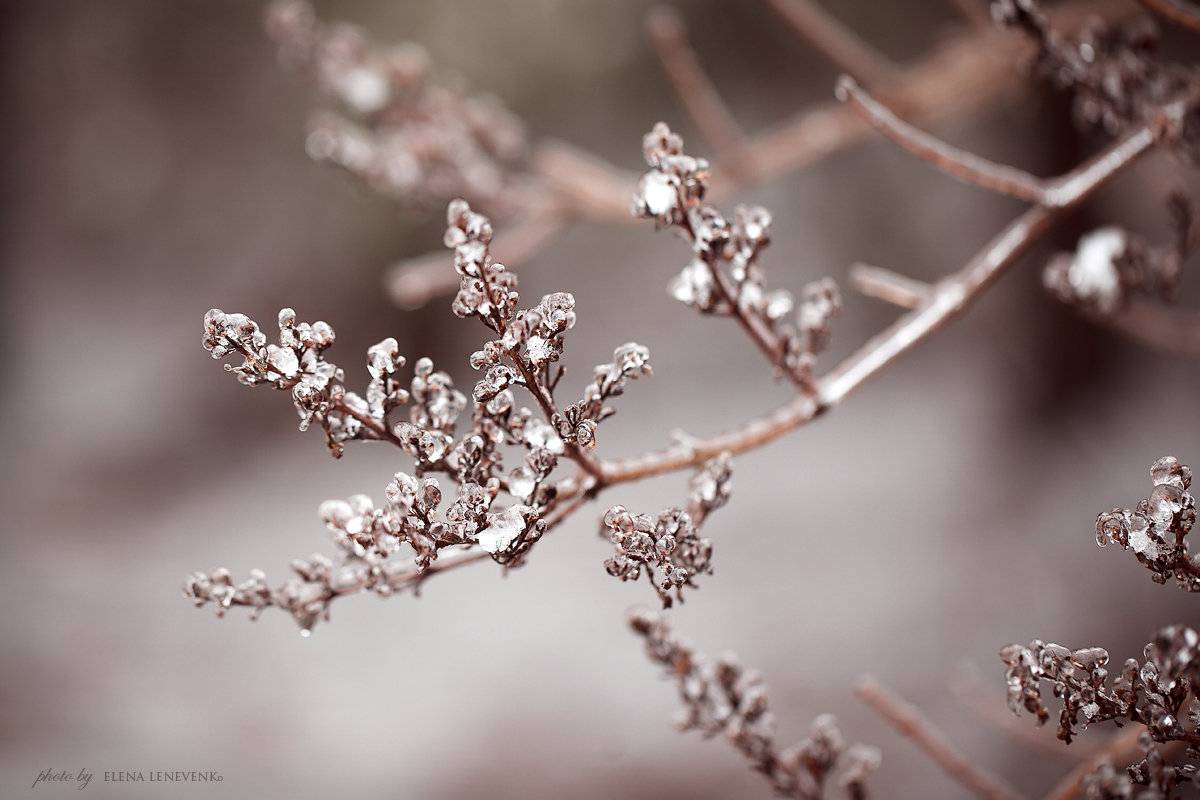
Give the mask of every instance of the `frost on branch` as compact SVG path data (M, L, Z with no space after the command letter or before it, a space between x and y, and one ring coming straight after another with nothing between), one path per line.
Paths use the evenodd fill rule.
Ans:
M432 77L427 53L415 43L390 48L371 43L359 28L345 24L325 24L317 19L311 5L301 0L276 0L266 12L266 30L279 47L280 59L286 66L306 72L328 107L313 116L306 146L311 158L343 168L378 193L428 209L435 209L452 197L468 196L500 212L523 204L518 174L528 149L524 127L495 97L467 95L461 87L437 83Z
M708 161L682 153L683 140L660 121L643 140L643 152L651 171L641 177L630 209L635 216L654 220L657 226L672 228L693 246L693 258L669 284L670 295L703 313L739 317L778 369L790 374L801 384L809 387L817 354L828 345L830 320L840 312L842 303L834 282L827 278L804 287L799 309L792 294L784 290L769 290L759 262L760 253L770 242L771 213L758 206L737 206L732 220L727 220L716 207L703 202L709 182Z
M789 748L781 749L775 740L775 719L769 708L768 692L758 671L744 669L733 654L724 654L713 663L694 651L686 641L671 630L663 616L640 609L631 615L630 626L644 640L649 658L664 669L666 675L674 681L684 707L677 720L680 730L698 730L707 739L723 734L769 781L777 796L814 800L823 797L826 783L837 767L843 770L838 782L850 798L867 798L866 777L881 764L878 749L858 744L847 747L832 715L821 715L814 720L809 736Z
M1156 461L1149 470L1154 486L1148 497L1139 501L1133 510L1120 508L1099 515L1096 524L1096 538L1101 547L1113 542L1125 550L1132 550L1139 561L1151 571L1153 581L1162 584L1173 576L1181 588L1191 592L1200 591L1200 559L1190 556L1186 537L1196 520L1195 500L1188 490L1191 482L1191 470L1168 455Z
M686 511L676 508L665 509L656 519L644 514L631 514L624 506L614 505L604 514L603 523L617 552L604 563L609 574L622 580L637 580L644 570L666 609L673 604L672 591L682 603L684 586L695 586L693 579L701 573L711 573L712 542L699 536L699 528L709 513L728 500L732 458L727 454L722 454L705 465L689 482L689 503Z
M1125 782L1108 769L1093 775L1091 781L1101 798L1135 797L1174 798L1176 786L1194 781L1197 765L1167 766L1158 745L1170 742L1186 743L1188 760L1200 759L1200 702L1194 695L1200 679L1200 636L1190 627L1172 626L1159 630L1144 651L1144 663L1130 657L1109 683L1109 652L1097 647L1075 650L1034 639L1029 646L1010 644L999 652L1007 667L1008 699L1014 714L1023 709L1036 715L1040 725L1050 718L1042 697L1042 683L1051 684L1054 696L1063 706L1059 716L1058 737L1069 744L1078 727L1085 729L1092 724L1111 721L1119 726L1130 723L1146 727L1138 742L1148 755L1140 762L1128 767ZM1130 784L1149 787L1149 794L1133 793Z

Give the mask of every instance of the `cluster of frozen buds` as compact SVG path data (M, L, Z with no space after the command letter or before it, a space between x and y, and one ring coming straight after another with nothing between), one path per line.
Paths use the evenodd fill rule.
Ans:
M1188 490L1191 483L1191 470L1173 457L1167 456L1157 460L1150 469L1153 488L1148 497L1139 501L1134 509L1119 508L1099 515L1096 524L1096 540L1102 547L1111 542L1134 552L1139 562L1149 569L1155 582L1164 583L1173 576L1180 587L1192 592L1200 591L1200 558L1190 556L1186 537L1196 520L1195 500Z
M1168 763L1152 738L1146 731L1138 736L1138 745L1145 754L1142 760L1119 772L1110 763L1103 763L1094 771L1083 778L1080 786L1083 796L1090 800L1180 800L1178 789L1196 783L1196 766L1192 764L1174 765Z
M706 737L725 736L769 781L778 796L815 800L824 796L825 784L836 768L843 770L838 781L850 798L866 798L866 776L881 764L878 749L858 744L847 747L832 715L821 715L813 722L809 736L784 750L775 741L775 719L769 708L768 692L758 671L744 669L733 654L724 654L713 663L695 652L689 644L671 629L663 616L641 609L631 614L630 627L645 640L647 654L675 682L684 707L677 721L681 730L698 730Z
M431 79L428 55L416 44L387 47L372 44L360 29L346 24L324 24L317 19L310 4L302 0L276 0L266 12L266 27L286 65L306 72L331 107L313 116L306 146L312 158L343 168L383 195L431 209L456 196L469 196L501 212L521 206L520 169L528 148L524 126L494 97L468 95L458 86L438 84Z
M260 572L236 587L224 569L191 575L184 592L199 604L215 603L219 614L234 604L260 610L270 604L290 611L306 632L327 613L332 599L361 590L387 594L420 584L443 548L476 547L504 566L518 566L548 527L544 517L558 503L558 487L549 479L564 454L590 466L583 451L594 446L596 424L614 412L605 402L623 393L627 380L651 374L648 350L631 342L615 349L612 363L597 366L581 400L558 412L552 395L562 370L551 380L549 367L561 355L563 334L575 323L574 299L566 293L547 294L535 307L519 310L516 277L490 258L491 222L461 201L450 203L446 243L453 248L462 286L453 308L461 316L477 316L499 335L471 356L471 365L485 373L474 387L470 429L456 430L469 400L427 357L416 360L406 389L397 377L406 361L392 337L367 349L369 381L364 396L345 390L343 371L323 356L335 338L326 323L298 323L291 308L279 313L279 344L269 343L257 324L245 316L213 309L205 316L203 344L216 358L239 356L242 363L225 365L244 383L290 391L304 428L319 423L335 456L352 439L385 440L403 449L414 459L413 475L398 471L386 488L386 503L378 508L367 494L325 502L319 510L336 546L336 557L292 563L295 576L282 586L271 590ZM668 551L670 585L679 587L707 568L712 546L695 536L694 526L727 495L728 461L706 468L704 488L694 490L692 523L684 513L672 528L678 543ZM442 484L429 473L442 473L455 485L455 499L442 510ZM522 386L534 396L539 414L517 404L512 388ZM505 471L504 453L514 446L524 453L522 463ZM392 423L391 412L407 404L408 419ZM512 499L511 505L498 501L502 492Z
M759 206L737 206L732 220L728 220L712 205L702 202L710 180L706 160L682 154L683 140L660 121L643 140L644 157L651 169L640 178L631 207L633 215L654 220L657 225L672 228L692 244L693 258L669 284L670 295L705 314L738 315L757 331L780 369L792 373L805 383L810 382L816 355L828 344L830 319L841 311L841 299L831 279L822 280L804 287L799 309L792 294L785 290L769 290L759 262L760 252L770 243L771 212Z
M699 528L709 513L728 501L732 459L726 453L706 463L691 480L689 486L689 502L687 510L669 508L660 513L656 519L644 514L632 514L622 505L613 505L603 517L603 524L616 550L605 562L607 573L623 580L637 580L644 571L666 609L673 604L672 592L681 602L683 586L695 586L693 580L697 575L712 572L712 541L699 537Z
M1172 300L1181 275L1184 251L1179 245L1157 246L1120 227L1111 226L1096 229L1081 237L1074 253L1060 253L1050 260L1043 272L1043 282L1048 291L1060 301L1106 315L1119 311L1134 293L1155 293Z
M1042 697L1042 682L1051 684L1054 696L1063 706L1059 716L1058 737L1068 744L1076 734L1076 726L1086 729L1089 725L1104 721L1131 722L1145 726L1154 742L1178 741L1188 743L1190 758L1200 757L1200 735L1196 726L1200 723L1200 701L1192 694L1200 674L1200 637L1191 627L1171 626L1158 631L1144 650L1145 662L1129 658L1109 685L1108 651L1095 647L1073 650L1059 645L1035 640L1028 645L1009 644L1000 651L1000 657L1005 664L1009 707L1016 713L1023 709L1036 715L1040 725L1050 718Z
M256 322L242 314L212 309L205 315L203 345L217 359L233 356L242 358L242 363L225 365L242 383L252 386L263 384L290 391L304 431L315 422L325 433L329 449L335 457L340 457L345 442L357 439L386 439L390 437L387 419L393 409L409 401L409 394L395 379L394 374L406 361L399 355L396 339L388 338L368 349L368 370L371 376L364 397L344 389L344 371L324 358L323 352L334 342L334 330L325 322L297 323L295 311L286 307L278 315L279 344L269 343Z
M1200 163L1200 96L1194 91L1200 70L1193 65L1166 62L1156 56L1158 33L1152 19L1141 17L1111 29L1096 21L1073 37L1063 37L1049 25L1036 0L999 0L992 5L993 14L1000 23L1020 29L1039 45L1033 70L1058 87L1074 92L1076 116L1085 124L1100 126L1111 135L1118 135L1148 125L1157 131L1167 148L1190 164Z

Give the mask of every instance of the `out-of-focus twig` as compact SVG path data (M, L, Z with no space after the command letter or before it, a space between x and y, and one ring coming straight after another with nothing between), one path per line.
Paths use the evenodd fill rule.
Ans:
M743 136L735 118L702 66L687 37L686 25L680 13L673 8L664 6L653 10L645 22L648 38L678 99L718 158L732 160L735 164L744 147Z
M899 74L897 67L843 24L829 14L818 4L810 0L767 0L769 6L790 28L809 43L838 68L855 76L868 85L881 86L894 80Z
M907 277L883 268L859 263L850 266L849 279L852 285L861 293L910 310L918 307L928 299L931 289L927 283Z
M922 750L947 774L976 796L985 800L1020 800L1022 795L999 778L985 772L971 764L914 706L900 698L871 678L866 678L855 693L885 720Z

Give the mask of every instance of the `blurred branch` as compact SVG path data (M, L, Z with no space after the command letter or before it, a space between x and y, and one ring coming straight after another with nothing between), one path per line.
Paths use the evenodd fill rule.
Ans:
M929 756L944 772L978 797L987 800L1021 800L1022 795L995 776L989 774L972 765L914 706L895 695L872 678L866 678L855 693L866 703L878 714Z
M705 140L712 147L718 158L737 160L745 146L742 133L734 116L705 72L688 40L685 22L679 12L674 8L663 6L653 10L645 22L648 38L677 97Z
M852 285L861 293L910 310L918 307L928 300L931 288L928 284L893 272L883 268L857 263L850 266L849 279Z
M899 71L881 90L878 100L894 113L935 123L966 119L992 108L1022 88L1023 80L1011 64L1030 47L1022 38L992 29L957 36L920 61ZM720 157L712 164L714 202L780 177L866 140L874 127L854 109L832 100L807 110L776 128L748 138L737 132L738 147L718 152ZM577 220L613 225L630 225L629 200L638 175L617 167L599 157L556 139L539 142L531 159L531 173L541 191L536 202L551 206L542 213L560 216L563 227ZM392 269L387 280L390 295L405 308L418 306L437 294L433 280L402 276L432 274L433 255L402 261L403 269ZM1119 0L1071 3L1052 10L1050 17L1067 33L1080 27L1089 14L1111 20L1129 15L1134 7ZM685 49L696 71L688 74L713 94L698 105L709 110L688 109L705 137L733 136L715 132L714 121L729 113L683 41L675 45ZM527 235L533 244L507 256L506 267L513 270L542 251L555 238L548 233L544 236ZM453 289L452 274L444 285L447 291Z
M1103 764L1127 762L1137 757L1141 752L1138 746L1138 736L1146 730L1140 726L1132 726L1130 729L1115 737L1090 758L1080 764L1043 796L1042 800L1070 800L1079 795L1083 779Z
M851 30L829 14L818 4L809 0L767 0L767 4L794 32L809 43L828 60L840 69L853 75L869 85L880 86L891 82L899 76L898 68L874 48L862 40Z

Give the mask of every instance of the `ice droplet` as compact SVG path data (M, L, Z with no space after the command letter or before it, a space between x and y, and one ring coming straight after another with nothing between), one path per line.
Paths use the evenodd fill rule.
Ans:
M508 485L510 494L519 499L524 500L528 500L536 486L536 477L532 471L527 466L520 466L513 470L509 477Z

